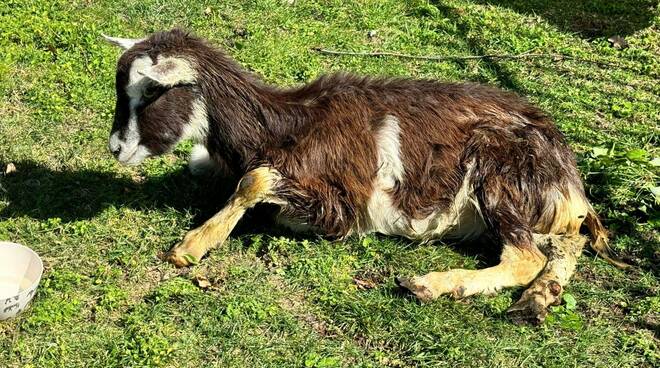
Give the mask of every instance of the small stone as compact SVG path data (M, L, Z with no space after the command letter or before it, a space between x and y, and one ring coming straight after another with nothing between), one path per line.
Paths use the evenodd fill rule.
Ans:
M8 163L5 169L5 174L8 175L9 175L16 172L17 171L16 166L12 163Z
M213 12L212 11L211 7L207 7L206 9L205 7L204 14L208 16L209 15Z
M377 31L375 30L369 30L367 34L368 38L373 38L377 36Z
M195 276L195 282L199 288L204 289L206 289L212 286L211 282L209 281L207 277L203 276Z

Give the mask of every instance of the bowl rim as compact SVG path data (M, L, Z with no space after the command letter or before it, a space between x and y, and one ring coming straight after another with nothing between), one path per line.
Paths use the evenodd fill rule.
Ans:
M22 296L28 292L28 291L33 290L37 287L40 282L42 275L43 277L44 266L43 261L39 255L39 254L27 246L9 241L0 241L0 247L5 246L13 246L16 248L21 248L26 250L34 256L35 256L38 261L40 268L38 276L35 281L31 283L29 287L15 295L14 297L18 296Z

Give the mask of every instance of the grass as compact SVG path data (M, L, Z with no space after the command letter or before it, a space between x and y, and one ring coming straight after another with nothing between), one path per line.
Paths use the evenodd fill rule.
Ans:
M5 0L0 8L0 169L12 162L18 171L0 177L0 237L31 246L43 256L47 269L33 306L15 320L0 323L0 365L9 367L230 366L352 367L463 366L545 366L651 367L659 364L660 282L660 213L658 175L660 99L660 13L654 1L569 1L463 0L297 1L292 5L280 0L225 1L177 0L25 1ZM508 289L493 297L480 296L457 302L444 298L424 306L394 288L393 276L462 267L485 267L494 258L450 245L422 246L400 239L375 236L332 243L319 238L299 238L247 220L228 244L192 269L177 270L157 258L188 230L220 207L217 183L191 177L184 167L190 144L136 168L120 167L105 149L114 107L114 67L120 51L99 41L100 32L132 38L175 26L184 27L212 40L269 82L292 86L333 70L490 83L522 94L551 113L579 156L589 195L614 236L612 246L637 268L623 272L588 254L582 257L564 302L541 327L511 325L503 312L522 292ZM618 65L609 67L570 59L482 60L434 62L376 57L328 56L309 51L317 46L354 51L386 50L414 54L559 53ZM623 50L612 48L606 38L616 34L624 35L631 47ZM203 276L212 283L209 288L197 288L195 280Z

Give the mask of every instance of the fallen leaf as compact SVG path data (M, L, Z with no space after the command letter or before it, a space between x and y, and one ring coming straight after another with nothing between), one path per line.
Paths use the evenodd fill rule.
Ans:
M12 163L8 163L5 169L5 174L8 175L13 173L17 171L16 166Z
M619 49L624 49L628 47L628 42L622 37L618 35L616 35L609 38L608 39L612 47Z
M213 12L212 11L211 7L206 7L208 8L205 8L204 13L205 15L209 15Z
M206 289L212 286L211 282L206 278L208 277L197 275L199 276L195 276L194 280L198 287L202 289Z

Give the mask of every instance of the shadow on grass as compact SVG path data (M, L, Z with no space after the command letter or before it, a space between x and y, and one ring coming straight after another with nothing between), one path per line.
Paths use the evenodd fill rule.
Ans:
M128 207L136 209L171 208L181 211L191 211L196 214L195 222L200 222L214 213L225 203L235 184L211 177L203 178L194 177L184 169L160 176L150 177L139 183L127 178L118 178L113 172L101 172L89 170L69 171L55 171L32 161L15 162L18 171L0 178L0 197L5 199L10 204L0 212L0 219L13 217L26 216L40 220L59 218L65 222L69 222L93 218L109 207Z
M449 19L456 23L456 28L460 36L464 38L465 44L472 55L483 55L492 53L486 49L486 45L483 44L477 39L466 36L471 32L471 26L466 20L461 17L461 12L455 8L445 5L440 0L434 0L430 2L441 12L443 18ZM522 94L526 93L514 82L511 74L504 69L496 59L484 58L482 61L488 69L491 69L497 78L500 86L510 90L516 91ZM465 68L467 65L465 61L459 60L455 62L462 68ZM486 79L478 80L476 82L487 83Z
M90 170L68 171L55 171L32 161L19 161L14 163L19 170L9 175L0 176L0 199L9 202L8 206L0 211L0 220L15 217L25 216L42 221L57 217L66 223L94 218L109 207L128 208L139 210L171 208L181 212L190 212L194 214L192 227L198 226L222 208L235 188L237 181L211 176L194 177L185 168L165 175L147 177L139 183L127 178L119 178L112 172L101 172ZM277 207L269 205L260 205L245 215L232 234L239 235L254 233L266 233L273 236L284 235L291 238L299 238L303 236L272 226Z
M545 0L473 0L475 3L493 5L508 8L518 13L530 15L536 15L540 16L561 30L567 32L577 33L584 38L607 37L615 35L628 35L650 26L653 16L653 7L657 6L657 1L651 0L586 0L582 1L566 0L549 1Z

